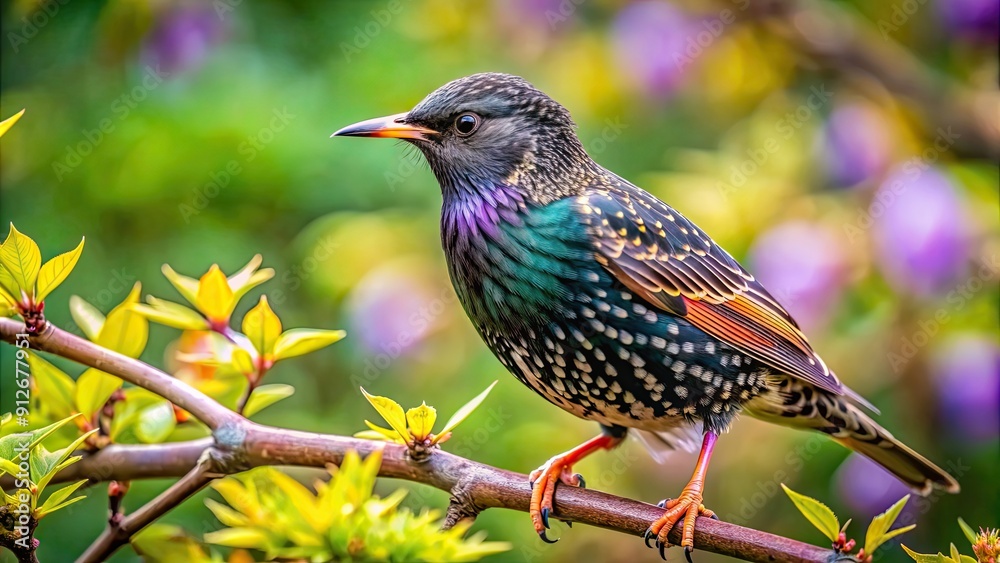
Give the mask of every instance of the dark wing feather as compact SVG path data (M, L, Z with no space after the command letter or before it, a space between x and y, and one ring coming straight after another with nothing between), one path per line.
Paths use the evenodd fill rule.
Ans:
M592 189L577 199L578 208L589 225L595 242L597 260L622 283L654 305L685 319L702 330L779 371L799 378L822 389L852 398L874 410L868 402L841 383L814 351L792 317L767 291L726 252L683 216L645 191L620 180L620 185Z

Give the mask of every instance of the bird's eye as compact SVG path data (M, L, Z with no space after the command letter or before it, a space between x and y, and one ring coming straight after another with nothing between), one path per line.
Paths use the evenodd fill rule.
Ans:
M457 133L462 136L466 136L470 135L478 129L482 120L477 114L467 112L460 115L456 118L454 126Z

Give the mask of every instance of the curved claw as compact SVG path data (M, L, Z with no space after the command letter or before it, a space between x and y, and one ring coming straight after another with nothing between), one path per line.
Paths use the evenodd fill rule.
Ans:
M586 489L586 482L584 478L580 473L577 473L573 475L575 479L578 483L577 487Z
M655 536L652 531L651 527L646 530L643 536L644 541L647 548L653 548L653 546L649 543L651 538Z
M668 546L669 545L665 542L657 542L658 544L660 557L665 561L666 561L666 553L665 551Z
M717 521L721 521L717 514L713 513L710 516L710 518Z
M665 508L666 502L667 504L668 499L664 499L660 501L659 501L656 506L660 508Z
M546 534L546 530L542 530L538 535L545 542L551 544L558 542L558 538L556 539L549 539Z
M688 546L686 547L685 548L685 556L688 563L693 563L692 556L693 548Z
M573 522L568 520L563 520L563 522L568 526L566 527L572 528L573 524Z
M541 509L541 517L543 526L547 529L550 529L549 518L550 512L549 508L545 507Z

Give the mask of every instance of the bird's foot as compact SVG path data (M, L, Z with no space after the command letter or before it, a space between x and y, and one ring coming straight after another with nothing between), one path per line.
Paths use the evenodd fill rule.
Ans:
M665 558L665 549L670 546L667 537L671 530L681 522L682 528L682 539L680 545L684 547L686 558L691 562L691 553L694 548L694 533L695 523L698 516L703 516L717 519L715 513L705 507L700 486L696 484L689 484L677 499L671 499L658 505L666 509L665 513L648 528L644 536L647 546L654 547L649 543L651 538L656 537L655 546L659 549L661 557Z
M572 462L564 455L552 457L546 464L531 472L529 477L532 488L532 493L529 508L529 512L536 532L542 540L548 543L554 543L558 540L552 540L547 537L546 530L550 528L549 519L553 512L553 501L556 484L561 483L575 487L585 487L585 482L581 474L572 472Z

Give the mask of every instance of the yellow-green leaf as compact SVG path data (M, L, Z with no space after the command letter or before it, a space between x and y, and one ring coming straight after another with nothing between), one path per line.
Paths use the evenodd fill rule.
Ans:
M168 401L163 400L145 408L138 414L134 428L135 435L140 442L149 444L160 443L166 440L174 430L176 426L176 419L173 407Z
M405 440L409 442L409 433L407 429L406 417L402 407L397 403L391 399L384 397L370 395L362 386L361 390L365 397L372 405L389 425L394 430Z
M406 412L406 418L411 433L415 439L421 440L427 437L431 432L436 419L436 410L424 402L420 407L412 408Z
M976 543L978 534L960 517L958 519L958 523L964 534L970 543L971 545Z
M866 553L873 554L877 548L889 539L902 532L895 531L890 534L889 531L892 526L910 497L910 495L906 495L890 507L884 512L874 517L867 530L864 549Z
M266 532L257 528L237 527L232 527L204 534L204 542L231 547L241 547L251 549L265 549L269 543L269 539Z
M59 255L42 265L39 272L37 282L36 301L42 301L53 290L64 281L74 268L82 252L85 240L85 236L74 250Z
M271 353L278 338L281 334L282 327L280 320L270 307L266 296L262 295L258 304L244 316L242 324L243 331L253 344L259 354L263 355Z
M161 267L161 271L168 280L187 301L192 304L196 304L199 284L198 280L180 274L173 270L167 263Z
M369 427L370 431L382 436L382 439L386 439L403 443L403 438L393 430L381 427L365 419L365 424Z
M244 417L249 417L267 407L294 394L294 386L283 384L269 384L257 387L248 399L243 411Z
M17 283L7 269L0 262L0 300L6 303L11 307L17 304L20 299L20 291Z
M234 348L231 357L233 366L242 374L247 375L255 373L256 369L253 358L249 352L241 348Z
M75 389L76 383L66 374L58 368L34 353L30 353L28 359L31 370L32 377L38 397L53 419L62 419L75 413Z
M132 290L123 302L114 308L108 315L95 342L97 344L132 358L137 358L144 350L148 337L148 322L146 318L135 310L141 290L141 283L136 282Z
M220 269L217 264L213 264L209 270L199 281L196 304L199 310L212 321L220 322L228 320L235 304L233 292L230 287L227 279Z
M206 330L209 325L205 318L195 311L189 308L179 304L147 296L148 305L142 304L135 304L132 309L152 321L183 330Z
M41 258L39 249L34 240L16 230L12 222L8 236L0 248L0 261L9 273L19 288L29 295L34 294L34 287L41 265Z
M252 525L250 521L247 517L235 510L227 506L207 497L205 504L221 523L229 527L240 527Z
M123 383L121 379L94 368L88 368L78 379L76 385L76 409L88 420L92 420L93 416L102 408L108 399Z
M445 424L441 431L438 433L436 441L440 441L440 438L446 435L451 431L474 411L486 398L497 383L496 380L481 393L461 407Z
M85 497L81 496L64 503L71 495L84 484L89 482L85 479L57 490L49 495L45 502L36 510L36 517L40 518L46 514L53 512L74 502L84 499Z
M912 559L918 563L949 563L953 561L952 559L940 553L934 554L920 554L913 551L904 545L900 545L904 550Z
M275 360L285 359L305 354L322 348L332 344L342 339L346 333L342 330L300 329L290 329L279 336L274 345L273 353Z
M93 341L96 340L105 322L106 318L101 312L79 296L73 295L69 301L70 313L76 323L88 338Z
M840 527L839 522L835 514L825 505L819 501L810 497L797 493L786 486L782 483L782 487L786 493L798 509L806 518L811 523L827 537L830 541L835 542L838 538Z
M0 137L2 137L21 117L25 112L24 108L17 113L7 119L3 120L0 124Z
M238 272L228 278L229 285L233 291L235 300L237 301L251 289L270 279L274 276L274 270L270 268L266 268L261 270L256 270L262 264L262 256L257 254Z

